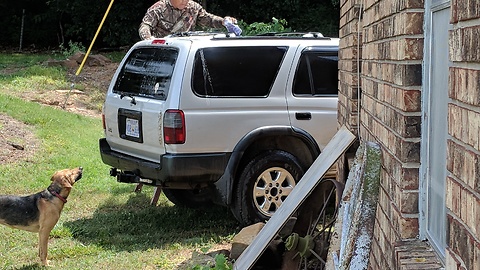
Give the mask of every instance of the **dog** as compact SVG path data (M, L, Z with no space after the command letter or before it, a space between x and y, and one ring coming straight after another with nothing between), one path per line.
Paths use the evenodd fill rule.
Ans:
M83 168L80 167L72 169L65 169L55 172L51 178L52 183L44 190L35 194L26 196L4 195L0 196L0 223L10 227L31 232L38 232L39 236L39 257L42 265L48 266L47 253L48 239L51 231L59 220L61 212L72 188L75 182L81 179L83 172Z

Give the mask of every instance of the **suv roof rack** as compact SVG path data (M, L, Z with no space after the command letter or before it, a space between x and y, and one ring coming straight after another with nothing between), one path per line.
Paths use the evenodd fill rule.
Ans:
M302 39L302 38L309 39L331 39L328 37L324 37L323 33L317 32L270 32L259 34L252 36L236 36L235 34L218 31L190 31L186 32L180 32L172 33L164 38L173 37L193 37L200 36L205 37L210 36L214 39L236 38L249 39L277 38Z
M179 32L173 33L165 37L181 37L198 36L210 36L218 34L224 34L223 32L213 31L190 31L186 32Z
M272 36L291 37L298 37L313 38L311 37L318 38L323 38L324 36L322 33L318 32L268 32L266 33L256 35L259 36Z

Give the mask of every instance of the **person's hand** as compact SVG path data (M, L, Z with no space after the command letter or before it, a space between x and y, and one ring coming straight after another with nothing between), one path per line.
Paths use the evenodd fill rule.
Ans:
M152 35L148 36L149 37L146 36L142 39L144 40L151 40L156 39L156 37Z
M224 18L224 23L223 23L225 26L225 21L229 20L231 22L234 24L237 24L237 19L233 17L227 16L225 17Z

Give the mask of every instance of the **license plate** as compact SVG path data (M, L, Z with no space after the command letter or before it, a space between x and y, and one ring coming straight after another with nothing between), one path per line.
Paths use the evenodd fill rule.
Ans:
M136 119L126 118L126 126L125 135L136 138L140 138L139 121Z

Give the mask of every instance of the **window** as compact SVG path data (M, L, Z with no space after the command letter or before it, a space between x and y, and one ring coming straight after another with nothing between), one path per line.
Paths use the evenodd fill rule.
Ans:
M427 9L425 24L427 29L425 37L425 65L423 94L422 101L422 142L420 174L422 178L420 193L422 197L420 207L421 218L420 235L422 239L428 239L430 244L437 252L441 260L445 261L445 251L447 247L447 231L448 227L446 213L446 180L448 173L446 166L447 154L448 126L448 104L450 100L448 95L449 75L449 68L452 64L449 60L449 28L451 30L449 1L440 1L436 0L432 2L445 3Z
M288 47L266 46L256 46L254 47L222 47L206 48L198 50L195 57L192 86L193 90L197 95L205 97L267 97L274 82L284 56Z
M113 91L115 93L126 95L132 95L145 96L162 100L166 100L170 84L173 71L178 54L177 50L170 48L139 48L131 53L125 63L118 78Z
M294 78L293 92L295 96L313 96L336 95L338 94L338 57L337 52L330 52L306 51L302 53L297 70L295 80Z

